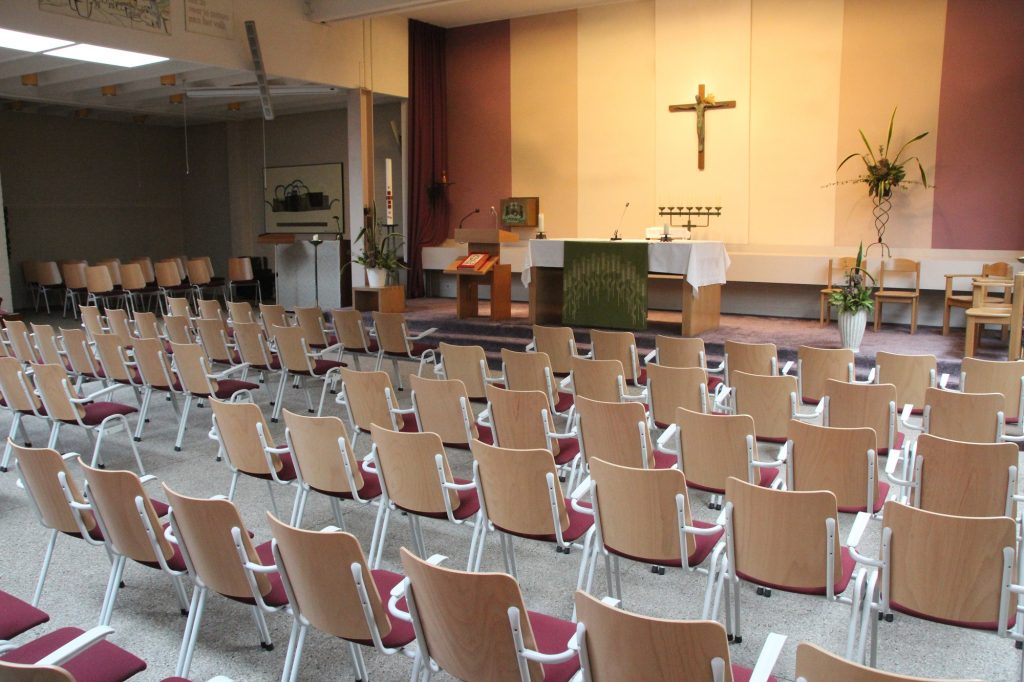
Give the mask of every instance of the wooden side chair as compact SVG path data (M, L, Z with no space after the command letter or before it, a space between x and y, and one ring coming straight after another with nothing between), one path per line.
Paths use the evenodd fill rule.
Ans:
M966 442L992 443L998 442L1004 438L1022 440L1021 437L1004 436L1004 420L1005 398L999 393L982 394L964 393L935 388L928 388L925 393L924 413L921 426L905 421L904 427L944 438Z
M503 383L506 388L517 391L542 391L548 398L549 408L554 415L570 417L574 399L571 391L563 391L560 383L556 383L556 375L547 353L543 351L527 352L518 352L503 348L501 350Z
M609 331L593 329L590 333L593 359L599 360L610 359L617 359L621 362L625 373L624 378L628 383L643 388L646 384L646 370L640 366L636 340L632 332L626 331Z
M193 311L192 304L186 296L177 297L173 296L167 296L166 301L169 315L185 318L189 321L190 328L193 324L193 320L194 316Z
M101 381L104 377L102 368L83 329L68 328L61 331L61 345L67 360L59 364L74 376L76 389L80 388L85 382ZM66 368L70 363L70 370Z
M197 305L203 298L203 293L211 293L215 296L223 294L223 283L217 283L213 281L213 273L209 266L207 259L201 258L191 258L186 261L187 278L192 291L192 296Z
M485 389L486 384L499 382L501 377L489 369L485 353L481 346L463 345L456 345L443 342L438 344L439 360L435 371L441 377L447 379L457 379L463 382L470 400L474 402L482 402L486 400Z
M477 422L464 384L459 380L430 379L411 374L411 403L415 413L419 431L436 433L446 446L468 450L472 440L479 439L489 444L493 443L493 435L490 427Z
M7 472L12 450L12 445L20 432L25 447L32 447L23 423L24 416L33 416L46 422L47 415L43 404L23 366L16 359L9 357L0 357L0 395L6 408L13 414L0 467L0 472Z
M133 325L127 309L117 308L112 308L107 311L106 320L109 333L116 335L121 345L125 348L130 350L136 337L133 331Z
M252 305L247 301L236 301L230 300L226 302L228 314L228 323L233 326L238 323L250 323L257 322L256 318L253 312Z
M490 416L494 445L506 448L522 450L545 449L551 452L555 462L561 469L574 468L578 465L579 445L575 430L560 432L555 429L554 419L550 411L547 397L542 391L513 391L489 384L486 388L487 402L487 412Z
M853 257L841 257L828 259L826 286L820 290L819 295L820 302L819 325L824 326L831 318L831 310L832 306L829 299L832 294L838 291L845 285L848 271L856 266L857 259Z
M284 524L268 513L268 519L274 540L272 547L276 565L287 594L293 624L288 649L291 654L286 660L282 679L294 681L298 677L307 631L312 627L347 643L356 679L369 680L362 652L362 646L374 647L380 654L391 655L402 651L415 640L412 624L393 615L386 607L390 594L401 582L404 576L390 571L370 568L356 536L338 530L310 531ZM323 566L331 566L333 570L325 571Z
M141 407L141 391L142 381L141 377L135 368L129 364L129 356L130 348L125 346L120 337L114 334L105 333L94 336L95 346L103 371L105 381L131 388L140 407Z
M274 331L274 327L287 327L291 326L291 320L284 306L279 304L259 303L259 314L260 320L268 339L275 342Z
M188 284L183 281L183 276L179 271L177 261L169 259L159 261L154 265L156 282L160 295L161 306L164 313L168 312L168 299L172 297L186 297L190 291Z
M340 370L341 386L336 402L345 408L353 434L353 447L360 433L369 433L372 425L376 424L393 430L405 432L415 432L419 430L414 408L403 409L398 407L397 399L388 374L382 371L359 371L344 367Z
M143 275L144 280L149 287L155 285L156 281L155 271L153 262L151 258L147 256L133 258L128 262L139 265Z
M721 374L724 370L724 362L716 367L708 367L704 340L698 337L678 337L659 334L655 336L655 349L645 356L645 364L656 363L663 366L685 368L696 367L704 369L708 374L708 389L712 394L718 385L723 383Z
M1003 338L1009 336L1011 340L1008 352L1008 360L1020 359L1021 348L1019 331L1021 312L1024 302L1024 270L1011 280L975 280L973 305L965 312L966 320L965 357L970 357L976 353L982 331L985 325L994 325L1007 328ZM988 294L989 288L1000 288L1007 292L1003 302L992 301Z
M190 318L183 315L166 315L162 318L165 334L165 338L172 344L190 344L195 343L194 329Z
M825 383L825 391L823 413L823 425L844 428L868 427L874 430L876 438L875 452L881 457L903 448L906 435L898 429L897 394L895 384L871 384L853 383L828 379Z
M120 682L130 679L147 668L146 662L122 648L104 640L115 631L107 626L97 626L87 631L72 627L63 627L0 654L0 677L7 682L72 682L91 679L96 671L103 671L105 682Z
M926 388L937 386L937 358L933 355L917 355L901 354L879 351L876 356L874 383L891 383L896 387L897 399L897 410L901 412L907 403L917 406L911 413L922 414Z
M159 327L155 313L146 311L136 311L134 318L137 338L152 339L159 339L163 336L160 332Z
M52 325L32 323L32 336L39 356L44 363L62 365L70 372L72 369L69 361L66 357L66 353L60 348L56 331Z
M235 343L231 343L229 329L226 323L222 319L196 318L194 324L199 342L211 362L231 366L241 364L243 361Z
M88 294L86 298L86 305L90 304L107 307L116 302L123 297L122 293L116 288L109 268L105 265L86 266L86 286Z
M881 510L890 490L890 484L880 480L875 450L876 438L871 428L844 428L820 426L792 420L789 426L789 439L786 444L787 464L787 489L794 491L831 491L835 497L838 511L848 513L867 511L875 515Z
M824 396L827 380L833 380L851 382L855 379L855 355L851 349L825 349L801 345L798 349L797 375L800 388L799 393L804 404L818 404Z
M65 295L63 315L66 318L69 307L74 316L77 320L79 307L86 300L88 293L86 274L86 263L85 262L61 264L61 272L65 285Z
M99 307L92 305L84 305L80 307L82 323L82 327L85 331L88 339L91 342L95 334L103 333L107 331L106 323Z
M379 352L379 348L375 339L370 337L364 326L362 312L352 309L337 309L331 311L331 317L333 322L334 332L341 346L338 358L342 360L345 353L349 354L356 369L360 369L360 359L366 357L371 357L375 359Z
M1004 419L1006 424L1024 424L1024 360L1008 361L991 361L967 357L962 360L959 387L964 393L999 393L1005 398Z
M418 362L417 376L422 376L423 368L429 363L437 364L437 352L435 346L422 340L436 332L436 328L430 328L415 334L409 333L403 313L384 313L373 310L373 334L377 340L379 347L376 370L380 370L386 357L391 359L398 384L399 390L403 390L403 383L398 363L400 359Z
M573 331L571 327L554 327L538 325L532 325L533 341L527 347L527 351L534 351L547 354L554 377L567 377L571 369L570 358L580 355L577 348Z
M344 363L322 357L327 350L315 351L309 344L301 327L288 327L274 326L271 337L276 344L278 356L281 363L281 376L271 421L276 422L279 418L283 407L284 393L289 376L296 378L303 390L308 410L312 413L313 409L308 386L310 381L322 383L320 399L315 412L317 416L321 415L328 390L334 385Z
M956 292L956 280L960 279L991 278L1004 278L1008 279L1013 276L1012 267L1009 263L1001 262L983 264L981 274L945 274L945 288L942 335L949 335L951 309L955 307L965 311L974 306L973 290L965 294ZM990 302L1007 303L1005 297Z
M199 318L210 320L225 320L224 311L219 300L215 298L213 299L199 299L197 302L197 310Z
M303 331L308 344L314 351L323 351L338 343L337 339L326 331L323 311L318 307L295 307L294 312L296 323Z
M784 444L788 437L789 422L793 419L811 420L817 418L823 410L823 404L811 412L799 412L798 384L796 377L785 375L778 376L750 374L736 370L730 377L735 414L747 414L753 418L757 433L758 442Z
M18 320L4 320L4 324L8 343L15 358L26 366L40 362L41 359L35 346L32 342L28 327L25 322Z
M138 421L134 437L136 441L141 441L152 403L153 395L158 392L165 394L170 399L172 407L179 421L181 417L177 398L185 393L180 378L173 368L161 339L146 338L137 340L133 348L133 361L129 364L137 373L140 379L142 398Z
M979 680L952 680L892 674L852 662L807 642L800 642L797 647L796 656L796 682L982 682Z
M569 379L575 403L584 398L605 402L640 401L646 406L646 396L629 394L626 391L625 373L621 362L617 359L597 360L579 357L574 357L571 361L572 370Z
M780 374L778 363L777 348L774 343L748 343L726 340L724 344L724 355L723 359L725 382L729 387L733 385L733 373L738 371L750 374L766 376L775 376Z
M233 257L228 259L227 290L231 301L235 301L239 287L255 290L255 299L261 303L262 299L261 287L259 282L255 277L252 265L251 259L247 257Z
M664 366L658 363L647 363L647 378L648 418L650 428L666 429L675 419L677 409L684 408L698 412L707 413L711 412L711 401L708 394L708 382L706 370L698 367L680 367Z
M36 264L35 271L35 292L37 296L35 300L35 308L38 312L40 298L44 304L48 315L50 314L50 293L63 294L64 284L58 264L53 261L44 261Z
M911 334L916 333L917 325L917 316L920 293L920 261L902 258L895 258L883 262L880 271L877 290L875 292L874 319L874 331L878 331L880 327L884 303L896 303L909 304L911 308L910 319Z
M597 401L579 396L577 403L577 430L584 461L589 465L591 458L599 458L608 462L634 468L657 469L671 468L678 465L678 455L656 450L651 439L643 406L637 402L618 403Z
M157 293L156 289L148 284L142 266L138 263L128 263L121 266L122 287L128 309L133 315L139 310L145 307L147 295L152 303L152 299Z
M279 356L272 350L260 325L254 322L237 322L234 327L234 341L241 361L259 373L260 382L262 383L266 380L266 376L276 372L281 379L282 369ZM276 396L276 392L272 395Z
M434 664L458 680L546 680L550 682L568 682L580 668L576 650L568 646L576 628L572 622L527 610L517 582L512 576L500 573L471 573L440 567L444 557L437 556L425 561L402 547L402 563L407 579L405 594L415 633L419 652L413 670L413 679Z

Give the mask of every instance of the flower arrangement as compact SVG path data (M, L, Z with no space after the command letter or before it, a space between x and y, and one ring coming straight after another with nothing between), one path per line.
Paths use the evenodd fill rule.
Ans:
M889 159L889 152L892 139L896 108L894 108L890 121L885 145L878 145L878 156L874 154L873 147L862 130L858 131L867 149L867 153L852 153L841 161L837 168L837 172L849 161L855 157L860 157L864 164L866 172L854 179L842 182L866 183L868 187L869 196L877 199L888 199L895 188L904 188L910 184L917 184L916 180L906 180L906 165L912 162L917 164L920 175L920 184L925 187L929 187L925 171L918 157L914 156L904 159L903 155L909 146L927 136L927 131L919 134L903 144L893 158Z
M363 252L353 260L358 264L369 269L384 269L390 273L407 267L400 257L403 240L403 235L399 232L387 232L386 228L394 226L385 225L377 219L375 208L367 208L365 214L365 223L363 229L356 235L356 241L363 240Z
M850 268L847 274L847 282L843 287L830 294L829 299L830 304L836 306L840 312L856 313L861 310L869 311L873 309L874 302L872 297L874 289L874 278L863 268L864 258L864 249L862 241L859 248L854 267ZM869 279L872 284L866 284Z

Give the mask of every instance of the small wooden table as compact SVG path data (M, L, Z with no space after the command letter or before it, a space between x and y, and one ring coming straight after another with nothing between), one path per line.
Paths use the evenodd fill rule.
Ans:
M382 287L353 287L353 309L363 312L367 311L390 312L405 312L403 287L399 285L391 285Z

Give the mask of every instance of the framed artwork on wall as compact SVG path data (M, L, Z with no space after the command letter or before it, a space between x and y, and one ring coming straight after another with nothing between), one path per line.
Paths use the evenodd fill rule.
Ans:
M343 163L272 167L266 167L265 212L265 231L271 233L313 234L318 233L344 233Z
M501 222L506 227L538 227L539 197L510 197L501 200Z

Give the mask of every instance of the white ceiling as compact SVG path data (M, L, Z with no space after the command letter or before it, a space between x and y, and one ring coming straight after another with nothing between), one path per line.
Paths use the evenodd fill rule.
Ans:
M386 14L400 14L428 23L448 28L575 9L583 7L620 2L625 0L307 0L310 18L319 21L331 21Z

